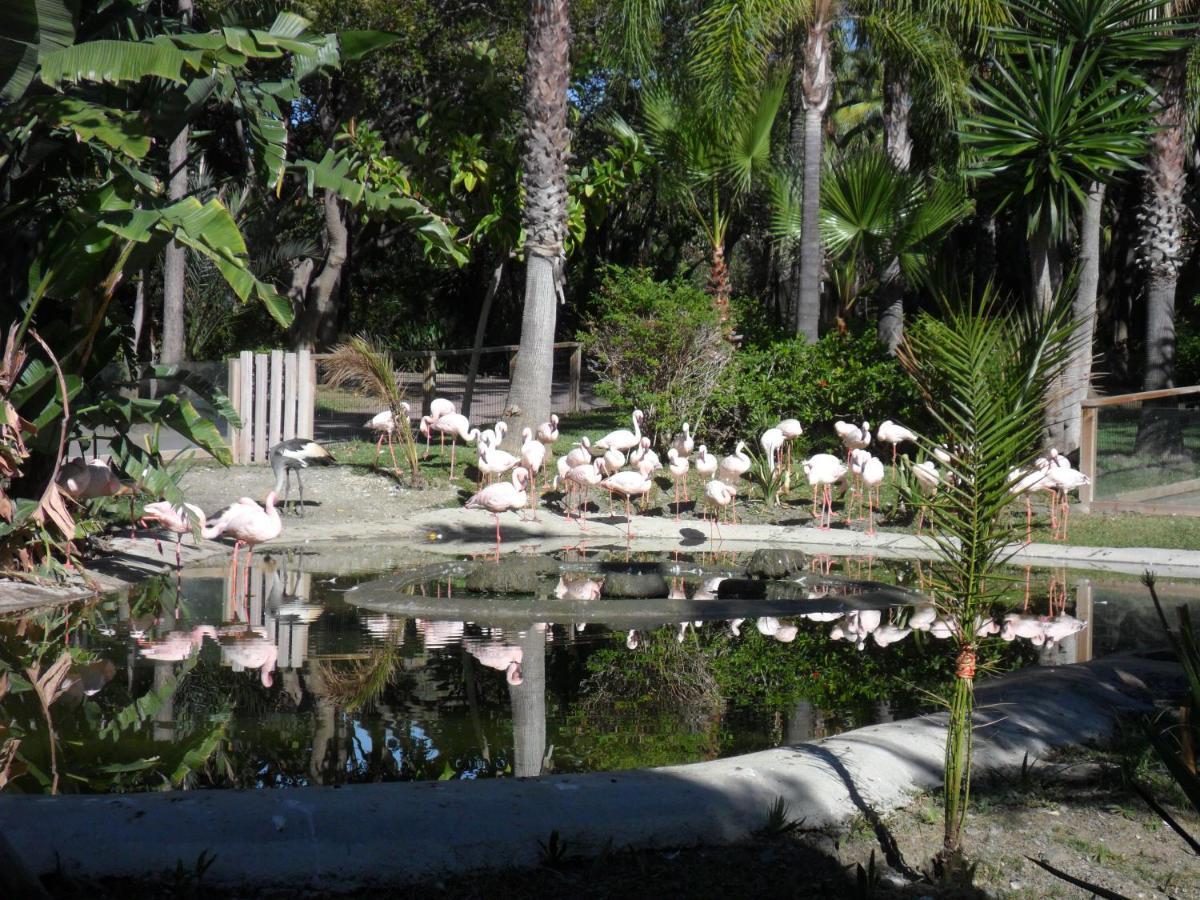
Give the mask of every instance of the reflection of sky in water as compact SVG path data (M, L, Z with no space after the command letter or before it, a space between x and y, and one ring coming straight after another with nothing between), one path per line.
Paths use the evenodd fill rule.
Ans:
M349 605L357 578L320 576L259 561L247 597L230 597L225 579L202 574L186 578L180 618L151 606L107 601L95 610L94 627L75 630L71 642L113 663L112 689L99 688L93 702L127 703L153 689L157 679L195 661L175 698L156 718L155 728L203 720L224 697L232 697L235 708L226 746L235 772L244 757L242 787L522 774L520 745L538 730L513 718L519 696L541 723L538 736L556 772L696 761L805 740L917 710L915 695L899 693L855 694L855 680L886 685L889 670L920 665L921 654L946 653L947 644L915 634L884 648L857 635L864 649L826 639L837 623L785 616L768 627L749 618L734 639L729 623L638 625L637 650L628 648L627 626L556 622L544 634L528 626L385 615ZM1031 615L1045 613L1049 595L1091 623L1091 628L1056 645L1029 651L1025 659L1056 664L1162 644L1161 630L1143 587L1133 578L1055 572L1052 586L1044 572L1031 576ZM712 657L699 674L719 687L715 706L707 695L676 703L657 685L640 681L652 660L672 673L706 655ZM920 567L863 560L829 561L832 572L919 587L923 579ZM1200 613L1200 584L1159 581L1167 615L1181 601ZM747 670L762 662L773 683L750 690L738 680L745 674L720 668L711 659L744 658ZM350 703L384 664L391 668L363 706ZM413 597L445 598L445 581L412 590ZM255 649L270 643L276 659L253 666ZM157 661L143 655L151 640L164 644ZM688 592L707 586L703 577L689 577ZM811 662L817 636L824 641L819 663ZM785 685L788 664L805 676ZM467 592L459 578L451 586L455 600ZM520 679L510 665L523 653ZM1018 572L1016 598L1019 605L1024 574ZM268 688L260 675L268 668L274 679ZM599 688L610 693L594 703Z

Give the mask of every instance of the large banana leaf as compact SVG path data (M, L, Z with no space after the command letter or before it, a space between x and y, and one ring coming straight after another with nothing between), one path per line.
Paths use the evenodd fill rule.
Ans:
M78 4L54 0L9 0L4 9L4 33L0 34L0 102L12 102L21 96L33 81L37 68L39 56L70 46L75 39L75 10Z

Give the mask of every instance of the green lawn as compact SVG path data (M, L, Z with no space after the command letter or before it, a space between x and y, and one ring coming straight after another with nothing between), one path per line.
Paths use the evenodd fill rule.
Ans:
M1200 411L1186 409L1169 412L1179 429L1186 455L1166 458L1134 453L1141 410L1133 406L1100 409L1097 433L1097 458L1096 499L1110 499L1124 493L1176 482L1200 478Z

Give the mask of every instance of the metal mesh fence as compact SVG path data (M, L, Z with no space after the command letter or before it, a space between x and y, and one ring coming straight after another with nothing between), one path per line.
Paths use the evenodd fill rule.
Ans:
M491 424L501 418L508 397L511 366L516 347L483 348L469 408L464 408L470 351L457 349L425 352L399 352L395 354L396 371L406 400L411 406L410 419L415 426L428 402L436 397L447 398L474 423ZM367 437L364 424L381 409L377 401L362 396L351 386L335 388L326 383L323 356L316 355L317 381L314 418L314 438L319 441L344 441ZM560 415L596 405L583 377L580 351L576 343L555 345L554 353L551 409Z
M1092 492L1093 501L1101 506L1111 504L1147 512L1156 511L1200 514L1200 396L1192 394L1186 396L1125 402L1095 408L1095 463Z

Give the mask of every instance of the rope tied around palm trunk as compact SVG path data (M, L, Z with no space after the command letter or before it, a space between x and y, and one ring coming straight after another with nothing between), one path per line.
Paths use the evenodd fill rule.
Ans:
M974 647L970 646L966 646L961 649L957 658L955 673L956 677L968 680L973 680L975 676L977 659Z

